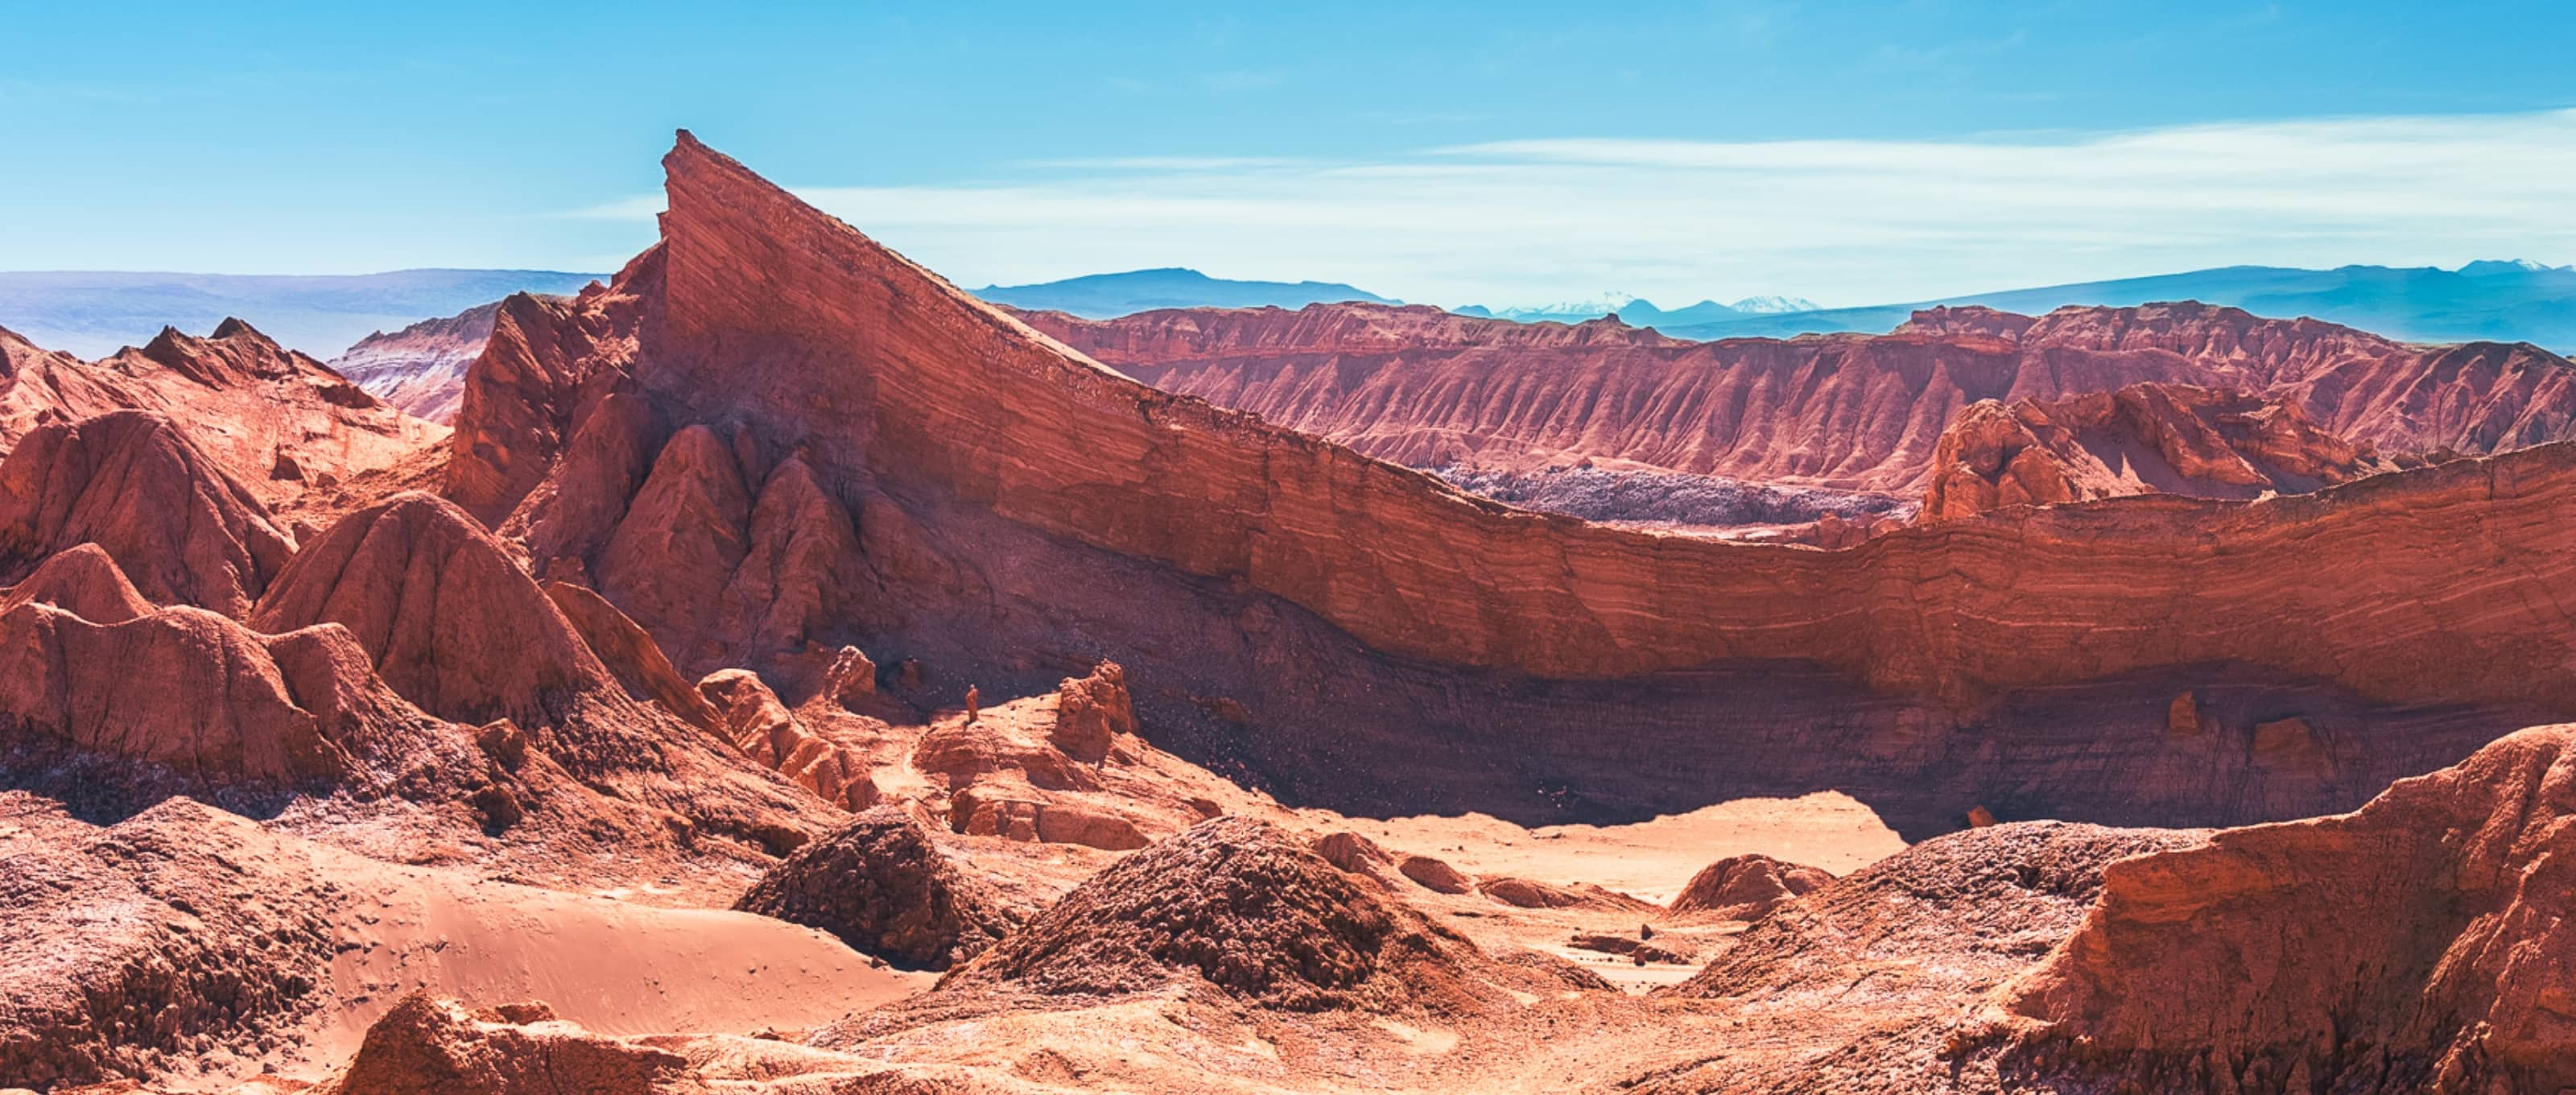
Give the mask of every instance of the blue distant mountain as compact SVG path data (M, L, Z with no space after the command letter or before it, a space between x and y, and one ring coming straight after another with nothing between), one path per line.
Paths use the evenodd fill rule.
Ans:
M1165 268L1086 276L1032 285L986 287L973 292L986 301L1029 310L1056 310L1087 318L1108 318L1157 309L1197 307L1247 308L1269 306L1296 309L1312 303L1357 302L1396 304L1400 302L1338 283L1245 281L1214 278L1187 268Z
M0 272L0 324L40 346L95 359L124 345L144 345L166 325L202 335L226 317L239 316L281 344L327 360L374 332L396 330L425 319L449 316L517 292L572 293L602 275L549 271L468 269L416 269L364 275L248 275L74 271Z
M1936 305L1983 305L2025 314L2040 314L2066 305L2123 306L2191 299L2273 317L2313 317L2410 342L2525 341L2561 351L2576 349L2576 267L2488 259L2454 269L2349 266L2328 270L2240 266L2148 277L1995 292L1913 303L1792 313L1719 316L1697 323L1637 323L1682 338L1783 337L1804 333L1855 332L1882 333L1904 322L1913 310Z

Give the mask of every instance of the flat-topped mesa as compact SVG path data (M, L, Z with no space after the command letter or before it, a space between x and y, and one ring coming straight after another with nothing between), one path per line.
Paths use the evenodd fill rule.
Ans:
M2397 468L2365 445L2356 446L2318 427L2296 401L2260 399L2240 392L2151 383L2056 400L1981 401L1962 410L1943 434L1921 512L1924 521L1958 517L2011 505L2060 503L2139 494L2169 493L2211 498L2251 498L2267 493L2301 493Z
M156 413L119 410L75 423L52 423L30 432L0 463L0 581L22 580L55 553L93 542L108 554L140 593L154 602L195 604L232 617L242 617L286 563L294 545L249 489L195 444L184 429Z

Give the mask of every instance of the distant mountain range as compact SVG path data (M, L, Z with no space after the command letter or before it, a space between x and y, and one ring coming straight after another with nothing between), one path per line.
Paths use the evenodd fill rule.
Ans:
M1062 311L1082 318L1108 318L1158 309L1196 307L1238 308L1272 306L1293 309L1314 303L1358 302L1391 304L1402 303L1339 283L1247 281L1213 278L1190 268L1162 268L1072 278L1060 281L1018 286L989 286L972 292L986 301L1022 309Z
M1532 307L1453 309L1461 314L1533 321L1582 322L1615 312L1626 323L1684 338L1777 337L1830 332L1885 333L1925 306L1979 304L2031 315L2068 305L2130 306L2161 301L2197 300L2276 317L2310 316L2413 342L2526 341L2560 350L2576 349L2576 267L2490 259L2453 269L2350 266L2329 270L2240 266L2130 279L2039 287L1866 307L1821 309L1800 298L1768 296L1666 310L1625 294ZM42 346L94 358L149 341L164 325L207 331L229 315L245 318L286 346L329 360L370 335L473 309L515 292L572 293L600 275L534 270L418 269L366 275L275 276L75 271L0 273L0 324ZM1182 267L1087 276L1033 285L985 287L976 294L999 304L1103 319L1167 307L1288 307L1331 302L1401 303L1343 283L1224 280Z
M1910 303L1777 314L1720 316L1689 322L1651 322L1620 312L1624 320L1682 338L1776 337L1842 331L1884 333L1905 321L1915 309L1937 305L1979 304L2029 315L2068 305L2125 306L2186 300L2237 307L2262 316L2315 318L2415 342L2521 341L2561 350L2576 348L2576 267L2490 260L2469 263L2457 269L2348 266L2330 270L2237 266L2139 278L2013 290Z
M532 270L415 269L363 275L241 275L78 271L0 272L0 324L40 346L91 358L105 356L126 345L144 346L165 326L205 332L229 316L246 319L283 346L330 359L372 333L397 330L427 318L452 315L517 292L571 293L603 275Z
M1802 298L1779 296L1748 297L1726 305L1710 300L1668 311L1632 295L1613 292L1588 300L1494 310L1472 305L1451 310L1458 314L1530 322L1583 322L1616 313L1628 325L1662 327L1734 321L1747 317L1816 311L1819 306Z

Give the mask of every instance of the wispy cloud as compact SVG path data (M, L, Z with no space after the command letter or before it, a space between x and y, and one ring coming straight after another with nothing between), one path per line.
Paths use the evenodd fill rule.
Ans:
M2021 134L1959 140L1711 142L1586 138L1491 142L1364 162L1147 158L1034 164L1023 180L951 185L799 188L809 199L965 283L1011 282L1178 263L1236 276L1331 278L1419 301L1509 303L1624 289L1670 304L1778 291L1846 305L2227 264L2452 264L2479 256L2576 260L2576 110L2489 116L2356 118L2188 126L2135 132ZM648 216L660 203L641 199L586 212L606 216Z

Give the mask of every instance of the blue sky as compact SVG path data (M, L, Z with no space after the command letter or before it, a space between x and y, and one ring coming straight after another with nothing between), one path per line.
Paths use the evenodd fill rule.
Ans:
M1192 265L1223 276L1338 279L1407 299L1513 305L1622 289L1669 303L1777 292L1850 305L2237 262L2447 264L2488 256L2576 262L2576 83L2565 75L2576 19L2567 3L1763 3L1431 6L1158 4L710 6L458 3L355 14L342 5L31 4L0 0L0 267L348 273L420 265L607 268L650 240L658 156L680 125L968 286L1154 265Z

